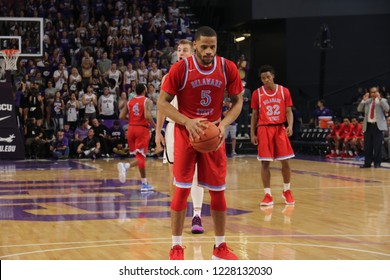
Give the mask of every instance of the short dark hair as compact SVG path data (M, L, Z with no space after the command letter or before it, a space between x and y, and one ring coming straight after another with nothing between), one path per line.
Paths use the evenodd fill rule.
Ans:
M259 70L259 76L263 73L269 72L274 75L275 75L275 71L273 67L270 65L262 65Z
M216 31L212 28L208 26L201 26L203 27L199 27L195 33L195 40L199 40L201 36L212 37L217 37L217 35Z
M139 83L136 85L136 89L135 90L137 95L141 95L146 89L146 88L145 84Z

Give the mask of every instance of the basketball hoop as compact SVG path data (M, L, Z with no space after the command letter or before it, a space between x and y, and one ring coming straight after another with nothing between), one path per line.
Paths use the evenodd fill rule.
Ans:
M5 70L17 70L17 61L19 57L19 52L21 52L17 49L3 49L5 50L0 50L0 52L3 57L5 61Z

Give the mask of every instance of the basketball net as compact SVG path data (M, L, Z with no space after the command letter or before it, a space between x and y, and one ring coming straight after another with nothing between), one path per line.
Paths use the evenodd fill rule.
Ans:
M0 52L3 57L5 61L5 70L17 70L17 61L19 57L19 52L21 52L17 49L3 49L5 50L0 50Z

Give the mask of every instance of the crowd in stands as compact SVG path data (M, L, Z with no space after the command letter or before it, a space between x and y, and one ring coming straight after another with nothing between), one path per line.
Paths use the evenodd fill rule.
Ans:
M77 3L71 0L56 0L46 1L26 0L11 4L5 1L1 1L0 17L44 17L44 56L40 58L22 58L18 60L17 70L12 72L16 103L20 116L26 141L26 157L47 157L51 154L55 157L78 157L102 155L110 155L116 152L123 156L127 154L123 131L118 132L117 122L111 127L102 128L101 120L116 120L129 99L135 96L135 87L138 82L148 86L148 97L154 102L153 116L156 117L156 104L162 78L169 70L170 66L177 61L176 46L181 39L193 40L189 19L185 13L181 11L176 1L151 0L133 1L82 0ZM10 29L13 34L28 32L28 25L12 21ZM22 42L22 49L32 53L37 51L38 46L33 42L34 38ZM70 140L68 144L69 150L59 147L64 144L63 133ZM92 136L99 141L82 143L86 139ZM118 124L122 131L122 123ZM75 136L70 136L70 130Z
M153 102L152 117L157 118L157 103L162 77L168 72L171 65L177 61L176 46L181 39L193 41L194 35L190 28L190 21L185 12L181 11L176 1L158 0L135 0L131 1L113 0L82 0L78 2L67 0L57 1L17 0L12 4L1 0L0 17L44 17L44 56L37 58L22 57L18 60L17 69L11 72L15 93L16 105L25 139L26 151L26 158L53 158L111 156L116 154L120 156L128 155L126 134L123 130L123 122L115 122L128 101L135 96L135 86L139 83L145 84L148 89L147 95ZM0 28L10 28L12 35L29 34L28 40L21 42L24 52L36 53L39 48L37 26L31 29L25 24L16 21L4 23ZM249 67L244 54L236 61L245 81ZM243 130L238 132L249 138L249 119L242 114L241 119ZM104 125L104 120L112 120L109 127ZM250 90L245 102L250 102Z

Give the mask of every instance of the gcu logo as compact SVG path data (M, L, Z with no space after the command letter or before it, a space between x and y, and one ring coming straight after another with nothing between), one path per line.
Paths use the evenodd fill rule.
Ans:
M12 104L1 104L0 107L0 111L12 111Z

